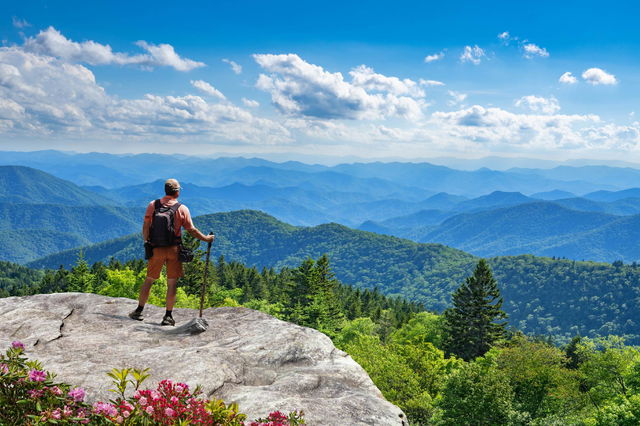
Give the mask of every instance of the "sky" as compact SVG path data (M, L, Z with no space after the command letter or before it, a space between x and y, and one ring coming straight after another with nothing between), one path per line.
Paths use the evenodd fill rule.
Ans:
M490 156L561 160L584 159L640 162L640 36L636 20L640 7L629 1L516 2L512 1L388 2L212 1L192 2L46 1L2 2L0 18L0 150L48 149L126 153L156 152L195 155L279 155L281 159L344 157L415 160L438 157L479 158Z

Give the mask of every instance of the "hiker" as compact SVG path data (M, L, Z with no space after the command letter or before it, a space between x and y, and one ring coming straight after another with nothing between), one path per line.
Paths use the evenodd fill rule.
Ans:
M207 242L213 242L215 235L203 235L193 224L188 208L177 200L180 194L181 188L177 179L168 179L165 183L165 197L150 202L146 210L142 232L145 243L145 250L152 248L152 253L150 259L148 255L147 276L140 290L138 307L128 315L131 319L143 320L143 309L148 299L151 287L160 275L162 267L166 264L167 278L166 312L160 325L175 325L175 321L172 316L172 312L176 297L177 281L183 274L182 263L179 259L178 255L181 242L181 228L185 229L189 234L198 239Z

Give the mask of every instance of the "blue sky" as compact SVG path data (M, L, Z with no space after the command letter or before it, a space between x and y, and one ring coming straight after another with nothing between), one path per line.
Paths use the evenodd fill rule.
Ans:
M621 159L639 162L640 126L640 98L638 8L631 2L385 2L229 2L191 2L188 7L171 2L64 2L36 1L22 4L5 2L0 24L0 147L4 149L59 149L114 152L178 152L194 154L275 154L295 156L346 156L419 159L441 156L476 158L491 155L555 159Z

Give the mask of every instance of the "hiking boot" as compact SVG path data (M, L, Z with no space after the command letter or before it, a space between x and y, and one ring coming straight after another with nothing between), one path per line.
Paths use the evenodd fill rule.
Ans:
M166 326L170 325L171 326L175 326L175 321L171 316L165 315L162 320L161 324L162 326Z
M140 311L135 310L130 313L129 312L129 317L132 319L140 321L142 321L144 317L142 312Z

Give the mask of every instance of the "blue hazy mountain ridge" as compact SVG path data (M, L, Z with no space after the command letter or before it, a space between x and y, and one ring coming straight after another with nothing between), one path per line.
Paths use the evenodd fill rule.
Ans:
M583 211L599 212L612 214L622 216L632 215L640 213L640 198L623 198L608 202L600 202L585 198L570 198L552 201L555 203L571 209Z
M561 166L548 169L512 168L507 171L523 175L534 176L555 180L568 181L574 180L578 181L599 182L605 185L615 186L619 189L636 187L640 181L640 169L636 168L586 165L577 167L565 166ZM570 191L577 193L585 193L578 191Z
M0 196L5 200L20 203L66 204L73 205L114 205L113 201L90 191L81 188L73 183L36 169L30 167L16 166L0 166Z
M114 188L150 182L170 176L175 176L186 182L204 186L225 186L236 182L254 184L262 179L266 183L291 186L317 182L321 186L341 184L325 172L365 179L379 179L378 184L370 181L368 190L377 190L382 181L399 186L399 190L417 188L433 193L444 192L471 197L475 197L496 191L531 193L556 190L562 190L578 194L602 190L618 190L628 188L637 175L635 169L618 169L619 180L602 181L583 171L583 167L567 167L582 179L570 175L563 180L554 180L543 176L546 171L542 170L538 176L533 169L514 169L515 171L497 171L484 168L473 171L463 171L426 163L358 163L333 166L311 165L292 161L281 163L255 158L203 158L183 156L154 154L120 155L92 153L88 154L77 154L52 151L34 152L3 152L0 158L0 164L18 164L37 168L83 186L102 186L106 188Z
M294 225L315 225L334 221L350 225L355 225L369 218L382 219L422 208L427 204L396 199L381 199L368 193L339 191L335 189L347 186L323 187L309 185L288 187L284 186L273 186L262 183L253 185L238 183L216 188L206 187L184 182L180 184L184 189L181 195L181 201L188 205L193 215L199 215L213 212L246 209L262 210ZM99 189L100 193L126 205L133 206L145 205L152 199L158 197L164 181L159 180L151 183L107 190L103 188Z
M359 163L334 166L335 170L361 177L371 177L375 176L401 184L410 184L435 190L439 192L445 192L462 195L475 196L495 191L530 193L553 190L564 190L577 193L589 192L588 188L594 185L599 186L610 186L612 190L621 189L612 184L607 184L594 180L584 180L570 179L556 180L548 178L542 174L511 172L513 171L498 171L482 168L472 171L464 171L452 169L427 163Z
M373 178L357 178L332 172L314 173L280 170L284 174L303 173L317 180L299 186L286 186L287 179L278 186L271 186L262 179L268 169L251 166L257 170L262 183L252 185L239 183L213 188L185 182L182 201L189 205L194 215L245 209L259 209L289 223L307 226L336 222L366 230L407 238L421 242L437 241L483 256L526 253L603 261L623 260L635 262L632 252L626 253L613 245L599 246L583 238L582 250L563 244L587 230L592 231L602 226L601 222L595 221L588 227L577 230L572 226L555 237L528 232L530 222L543 221L535 226L544 226L545 221L552 222L548 229L555 229L553 223L571 223L572 211L596 212L617 215L640 214L640 199L625 198L610 202L599 202L582 198L557 200L553 203L568 208L557 214L535 212L529 208L487 213L507 206L522 205L538 201L521 193L497 191L471 200L445 193L438 193L420 201L379 197L412 194L413 200L430 192L403 186L404 194L393 183ZM162 180L108 190L103 188L98 195L68 182L31 168L10 166L3 167L5 188L22 188L17 193L18 199L33 197L27 204L35 204L43 200L59 199L58 192L63 192L65 202L59 208L26 206L17 208L25 219L18 223L11 215L12 210L4 208L0 229L36 229L61 232L59 246L49 244L29 255L22 249L20 257L7 251L3 259L23 262L67 248L72 244L104 241L138 230L143 208L149 200L159 196ZM123 208L74 209L77 204L106 202L128 206ZM606 192L608 199L635 194L634 190L627 189L616 192ZM477 234L478 229L483 230L485 220L490 220L492 235L485 229L482 239ZM335 188L367 190L372 185L378 193L340 191ZM336 180L330 185L317 176L328 176ZM446 221L463 212L473 214ZM37 238L27 233L22 233L21 238ZM468 233L459 233L455 229L469 229ZM597 238L599 245L607 239ZM25 243L25 247L32 247L34 243ZM379 182L387 183L386 189Z
M5 201L0 206L0 245L3 249L0 258L4 260L22 263L53 253L70 248L106 240L131 233L140 228L139 221L144 211L140 208L127 208L119 206L112 200L36 169L19 166L0 166L0 194Z
M615 191L597 191L590 193L584 195L583 197L591 200L598 201L602 201L609 202L621 200L627 198L640 198L640 188L630 188L625 190Z
M87 245L92 242L76 233L62 232L56 230L46 229L19 229L15 230L11 229L4 229L0 231L0 247L2 247L2 254L0 260L23 264L46 255L62 251Z
M477 203L473 200L462 202L447 211L429 210L379 221L367 221L361 224L358 229L387 234L422 242L436 242L467 251L477 256L487 256L529 254L611 262L618 260L633 262L640 259L640 252L634 247L634 236L639 232L635 218L640 212L640 199L630 198L608 203L579 198L551 201L529 200L513 194L490 194ZM618 235L617 239L607 237L608 233ZM522 204L517 203L518 198L524 200Z
M426 308L440 311L449 305L451 292L470 274L478 259L470 254L438 244L422 244L399 238L355 230L336 224L327 224L314 227L294 227L260 212L246 210L195 217L196 226L204 230L216 230L218 236L213 248L214 257L224 255L227 261L237 261L258 267L296 266L308 256L315 258L325 253L329 255L335 275L344 283L361 288L379 288L384 294L401 296L424 303ZM558 336L562 342L576 334L587 336L610 333L630 336L629 342L638 342L637 318L640 314L637 304L627 302L640 290L640 268L633 266L551 259L527 255L523 256L490 258L489 262L500 285L510 323L527 333ZM83 248L84 257L90 262L100 261L108 262L111 257L122 260L142 257L141 237L137 234ZM57 268L59 264L70 266L77 260L78 249L73 249L32 262L28 266Z
M568 209L552 202L536 202L472 213L464 213L447 219L436 228L421 237L420 241L436 242L458 248L480 256L488 256L526 254L532 254L554 256L563 256L574 259L587 258L576 252L568 253L556 248L559 244L584 232L593 230L619 220L620 216L591 212L584 212Z
M458 211L463 211L484 210L497 207L504 207L538 201L533 198L528 197L518 192L493 191L495 192L469 200L463 201L455 205L451 210Z
M548 191L535 193L530 195L531 198L550 201L562 199L573 198L577 196L569 191L551 190L553 191Z
M78 206L63 204L2 203L0 207L0 245L3 249L0 253L0 260L22 263L69 248L107 240L134 232L141 228L140 224L144 209L107 206Z

